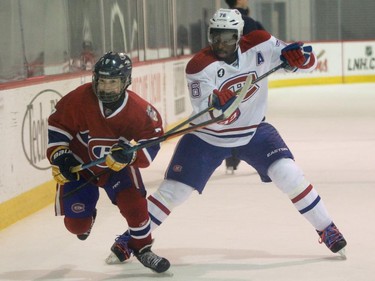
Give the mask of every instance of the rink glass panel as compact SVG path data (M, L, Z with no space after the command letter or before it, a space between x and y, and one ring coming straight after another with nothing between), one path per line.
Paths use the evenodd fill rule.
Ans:
M105 52L110 50L128 53L134 62L158 60L193 54L207 45L207 24L216 9L222 7L227 8L225 1L208 0L72 0L1 0L0 5L0 29L3 40L0 46L0 83L25 80L34 77L91 70L93 63L86 58L93 58L93 62ZM285 41L301 40L310 41L369 40L375 39L375 32L372 22L375 9L375 0L298 0L251 0L250 5L250 15L261 22L270 33Z

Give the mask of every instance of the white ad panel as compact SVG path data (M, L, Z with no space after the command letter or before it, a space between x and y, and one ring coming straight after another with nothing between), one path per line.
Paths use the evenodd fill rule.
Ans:
M51 174L48 161L45 154L47 145L47 121L52 109L58 100L64 95L85 81L84 77L56 82L53 82L1 91L0 94L0 127L2 134L0 141L0 152L3 160L1 165L0 174L0 203L18 195L46 182L51 179Z
M375 75L375 41L369 41L365 42L347 42L343 43L344 55L344 76L374 75Z

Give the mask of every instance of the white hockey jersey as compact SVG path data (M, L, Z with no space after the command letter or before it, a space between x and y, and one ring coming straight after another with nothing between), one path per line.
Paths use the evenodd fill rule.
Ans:
M186 75L190 97L193 108L193 115L207 108L208 104L208 98L214 89L223 89L228 88L234 91L241 89L248 75L253 75L253 80L282 63L280 57L281 51L286 45L285 43L272 36L267 32L258 30L250 33L242 37L238 49L238 61L231 65L217 59L209 47L202 50L193 57L186 66ZM266 77L249 89L247 94L240 106L229 118L224 121L207 126L192 133L203 140L213 145L223 147L232 147L241 146L247 144L255 133L258 126L266 114L268 94L268 82ZM295 71L299 72L310 72L315 68L317 63L313 52L310 57L303 67ZM221 113L216 111L206 114L193 121L194 125L203 122L212 118L212 114L215 116Z

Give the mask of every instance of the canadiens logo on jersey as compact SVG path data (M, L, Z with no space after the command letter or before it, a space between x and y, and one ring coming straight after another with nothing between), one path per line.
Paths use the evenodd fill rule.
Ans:
M226 119L223 121L217 123L223 125L228 125L234 122L240 117L241 113L241 112L237 107L237 110L233 113Z
M237 92L241 90L245 83L246 79L248 75L252 75L252 78L253 82L256 78L256 75L253 73L249 74L246 74L240 75L228 81L225 81L221 87L219 88L222 89L229 89L233 91L233 92ZM247 93L245 97L242 102L246 102L248 100L258 91L259 87L258 85L254 84L249 88Z
M229 89L233 91L238 93L243 87L245 83L246 79L248 75L253 75L252 79L255 80L257 76L253 73L251 74L246 74L240 75L228 81L225 81L220 88L221 89ZM223 121L219 122L218 123L222 125L228 125L233 123L240 117L241 113L240 109L238 107L237 109L233 114ZM247 101L258 91L259 87L258 85L254 84L249 88L245 97L242 102L243 103Z
M112 146L118 142L118 139L109 139L95 138L91 138L88 143L88 147L89 155L91 160L96 160L105 156L108 154ZM107 166L103 164L104 165L97 165L97 166L105 168Z

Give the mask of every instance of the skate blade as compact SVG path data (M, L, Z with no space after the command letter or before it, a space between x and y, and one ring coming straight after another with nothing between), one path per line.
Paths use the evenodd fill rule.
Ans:
M344 248L337 252L340 256L342 258L340 259L345 259L346 260L347 259L346 252L346 247L344 247Z
M158 276L163 277L172 277L174 276L173 272L172 272L168 270L164 272L160 273L157 272L153 270L150 270L153 272L157 274Z
M163 273L162 274L166 277L173 277L174 276L173 272L167 271Z
M235 173L234 169L232 168L227 168L226 171L226 173L224 174L229 175L234 175Z
M121 262L115 254L111 253L105 260L106 264L111 265L118 264L122 264L126 261Z

